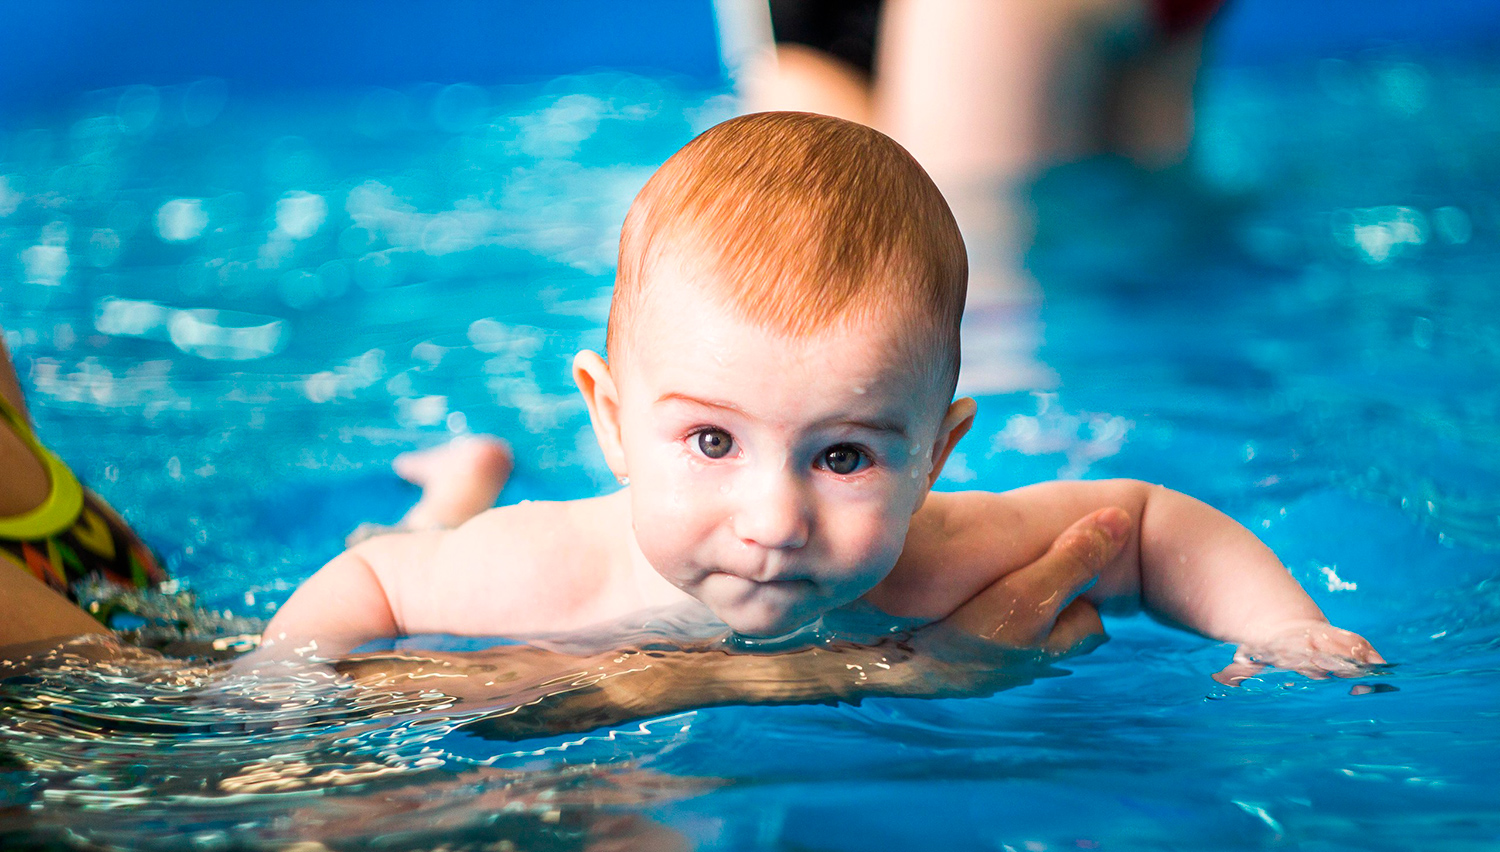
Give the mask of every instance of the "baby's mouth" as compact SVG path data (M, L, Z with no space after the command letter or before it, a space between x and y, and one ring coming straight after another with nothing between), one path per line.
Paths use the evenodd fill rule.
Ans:
M717 575L731 578L763 587L792 589L799 588L811 588L816 584L812 580L800 577L778 577L759 579L732 571L720 569L709 572L709 576Z

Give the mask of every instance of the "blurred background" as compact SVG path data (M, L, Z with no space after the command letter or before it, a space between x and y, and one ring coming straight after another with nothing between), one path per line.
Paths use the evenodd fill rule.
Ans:
M461 2L454 0L422 6L386 0L357 3L232 2L207 5L175 0L143 0L125 7L88 0L61 0L6 9L0 39L0 100L9 130L78 109L77 97L87 92L128 85L175 86L217 77L238 96L371 86L401 87L427 83L523 83L606 68L681 77L703 86L724 85L730 71L720 51L719 19L735 30L726 39L741 54L755 38L755 4L706 0L656 0L650 3L567 0L549 4ZM1487 3L1444 0L1425 4L1419 16L1399 0L1334 0L1313 5L1287 0L1229 3L1213 23L1211 62L1232 66L1354 55L1368 49L1397 45L1439 54L1489 52L1500 37L1500 18Z

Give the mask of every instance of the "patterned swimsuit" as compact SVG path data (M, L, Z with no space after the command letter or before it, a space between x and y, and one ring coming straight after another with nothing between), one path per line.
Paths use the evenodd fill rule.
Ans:
M34 575L48 585L78 603L78 585L93 578L130 589L147 590L168 579L166 574L152 553L104 501L82 487L70 469L55 455L42 446L23 417L4 398L0 396L0 428L10 428L44 466L51 486L47 497L38 507L19 515L0 517L0 565L8 563Z

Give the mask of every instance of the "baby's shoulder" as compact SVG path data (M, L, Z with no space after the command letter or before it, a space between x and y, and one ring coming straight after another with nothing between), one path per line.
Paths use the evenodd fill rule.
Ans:
M603 514L597 500L529 501L487 510L446 535L432 557L438 566L454 571L478 572L490 576L502 576L512 583L544 580L550 586L588 580L611 562L609 557L615 543L607 536L611 526L603 522Z
M987 552L996 545L996 540L1023 542L1033 549L1039 544L1049 544L1061 530L1094 509L1114 504L1134 513L1144 488L1150 488L1149 484L1132 480L1057 480L1034 483L1003 492L933 492L913 519L911 542L944 548L948 550L978 547Z
M894 569L871 594L871 602L895 615L942 618L996 580L1040 558L1066 528L1089 513L1110 506L1122 508L1139 523L1147 494L1155 486L1134 480L1047 481L1004 492L932 493L912 521L903 550Z
M450 532L445 538L446 547L457 549L475 549L486 552L494 551L497 543L512 554L534 553L546 555L558 550L588 546L592 538L585 520L590 513L585 506L593 500L559 501L528 501L495 508L481 513Z
M871 594L871 602L895 615L926 618L942 618L999 578L1040 557L1060 529L1050 515L1056 514L1052 507L1069 484L1043 483L1004 492L932 492L912 520L900 558L892 571Z
M1004 492L932 492L914 517L909 530L906 549L913 557L920 557L925 561L933 557L951 560L957 553L967 550L979 539L990 540L997 530L1016 531L1027 523L1032 502L1027 499L1034 485L1025 488Z

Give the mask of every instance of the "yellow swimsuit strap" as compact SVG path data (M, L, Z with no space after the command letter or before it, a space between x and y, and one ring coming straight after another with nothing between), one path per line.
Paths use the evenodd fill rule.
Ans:
M0 395L0 428L7 424L43 465L51 486L49 493L39 506L23 514L0 518L0 538L15 540L38 540L54 535L66 529L76 521L83 509L83 489L74 474L59 458L42 446L20 413L12 407L4 397Z

